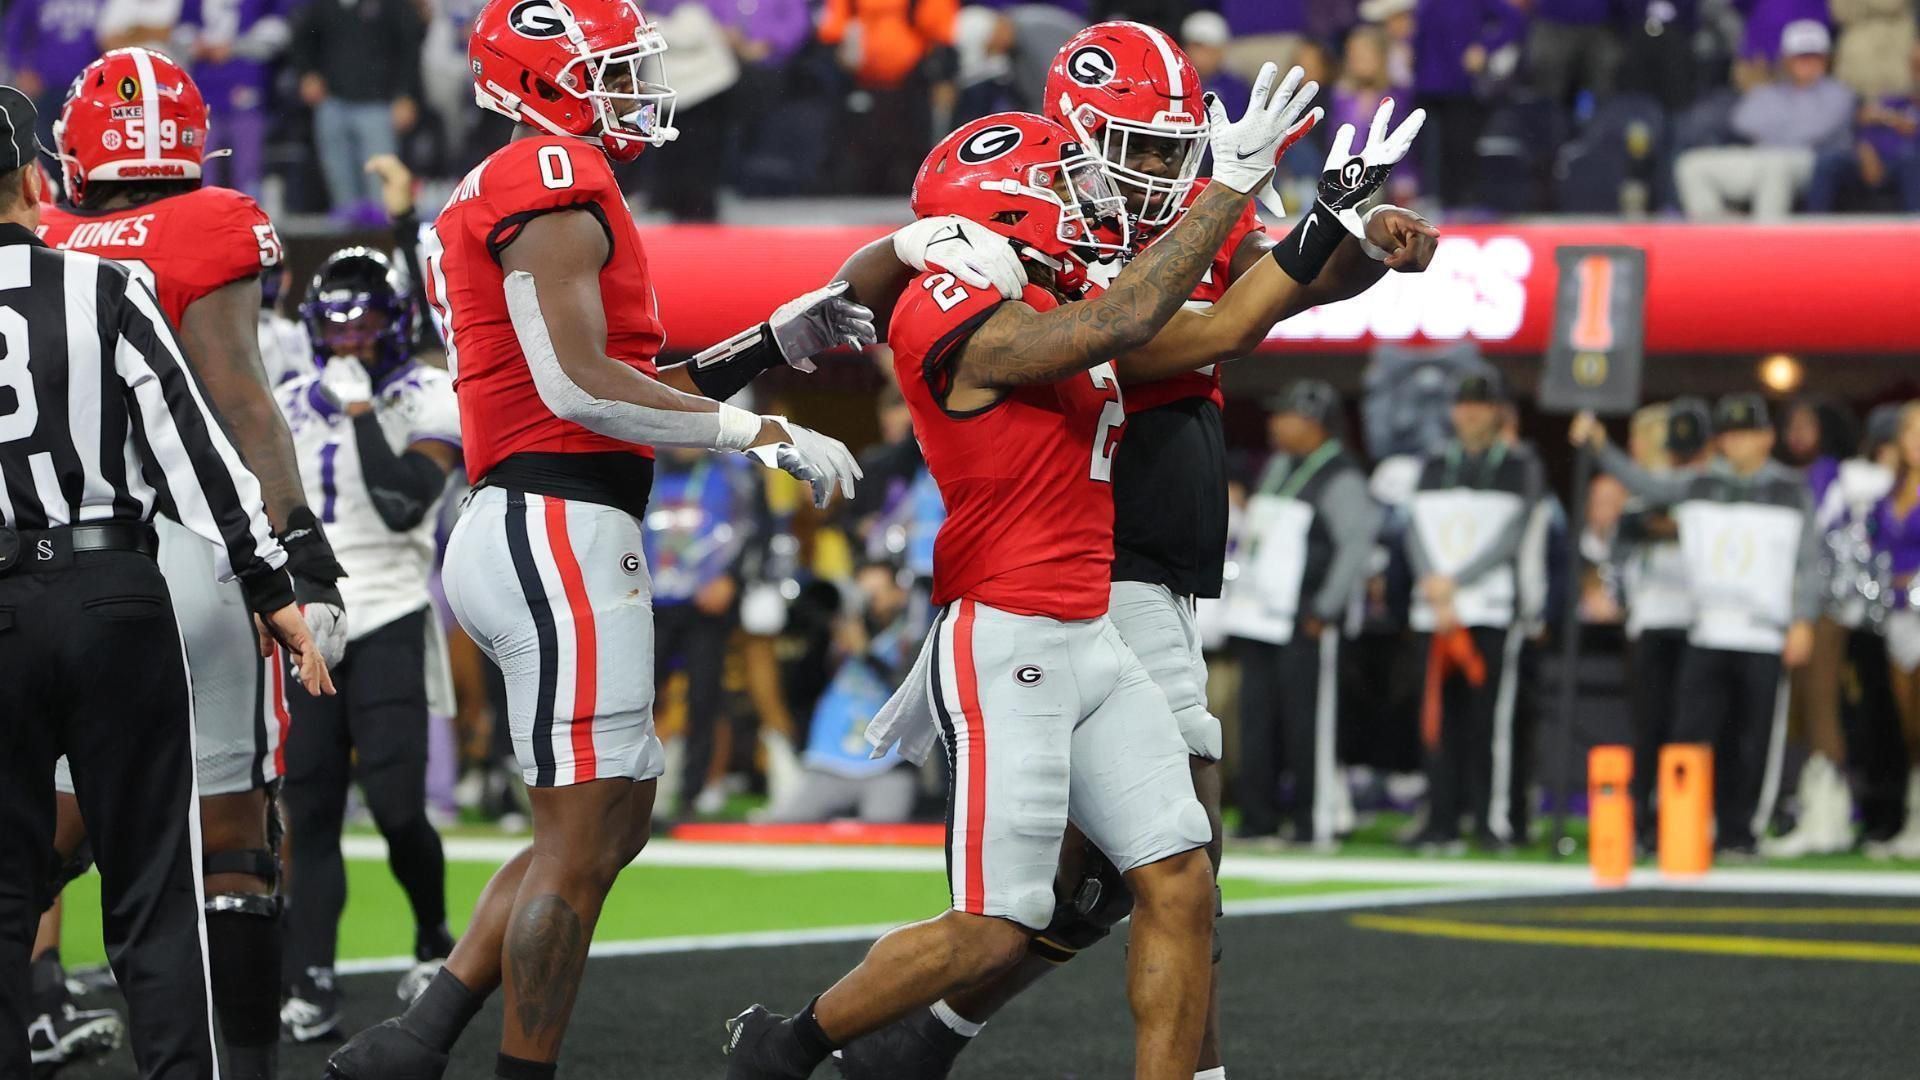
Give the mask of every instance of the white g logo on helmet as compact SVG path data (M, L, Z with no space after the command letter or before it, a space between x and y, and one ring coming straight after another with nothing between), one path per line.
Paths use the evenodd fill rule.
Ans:
M1098 46L1088 45L1075 50L1068 59L1066 66L1069 76L1078 84L1089 87L1098 87L1110 82L1117 73L1117 63L1108 51Z
M997 124L982 129L966 139L957 150L957 157L961 162L970 165L981 165L1004 156L1019 146L1023 140L1023 135L1019 128L1006 124Z
M536 40L560 37L566 33L566 24L554 0L523 0L510 10L507 19L509 27L519 35Z

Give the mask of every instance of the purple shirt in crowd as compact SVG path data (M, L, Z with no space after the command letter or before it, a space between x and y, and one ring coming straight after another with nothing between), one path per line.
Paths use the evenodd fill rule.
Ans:
M1580 25L1587 26L1608 24L1612 21L1614 0L1535 0L1532 10L1533 16L1541 21L1567 25Z
M1415 12L1414 57L1414 89L1423 96L1463 96L1473 93L1475 77L1464 68L1462 58L1468 47L1478 42L1490 52L1522 37L1527 17L1505 0L1420 0Z
M11 71L34 71L46 84L45 93L63 98L67 87L80 71L100 54L94 32L105 0L13 0L5 19L3 36L6 62Z
M1216 6L1236 37L1264 34L1303 33L1307 26L1306 0L1217 0L1217 4L1200 6Z
M1913 134L1905 134L1886 124L1869 124L1858 127L1857 138L1873 147L1883 161L1889 164L1920 152L1920 98L1913 95L1892 95L1882 99L1880 104L1883 109L1905 116L1917 125Z
M650 17L659 18L686 3L702 3L723 26L738 29L747 40L765 42L772 50L765 62L776 64L786 61L813 35L813 23L806 0L654 0L644 7ZM671 57L667 62L671 71Z
M291 14L291 0L183 0L180 24L197 28L201 43L226 44L234 54L224 61L191 63L191 73L214 116L257 110L265 106L272 59L284 51L291 32L286 18Z
M1735 7L1746 19L1740 54L1740 59L1777 58L1783 29L1791 22L1807 19L1830 25L1827 0L1735 0Z
M1916 506L1903 518L1898 515L1894 507L1894 499L1890 494L1876 505L1872 522L1874 551L1890 554L1891 572L1896 580L1920 572L1920 506ZM1895 594L1896 605L1906 606L1900 602L1911 593L1911 589L1896 589Z
M1752 144L1765 147L1805 148L1819 151L1845 145L1855 111L1855 97L1850 89L1829 76L1802 88L1782 79L1757 86L1742 96L1731 117L1731 129Z

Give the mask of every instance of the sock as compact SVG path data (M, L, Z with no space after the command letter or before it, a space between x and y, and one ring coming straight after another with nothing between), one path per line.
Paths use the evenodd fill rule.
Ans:
M417 961L424 961L449 957L454 945L454 940L445 923L441 922L433 926L416 927L415 948L414 952Z
M1226 1080L1227 1073L1224 1065L1195 1073L1194 1080Z
M51 1013L67 1000L65 974L58 948L49 950L33 960L30 968L31 1000L37 1012Z
M448 1051L483 1005L487 995L475 993L457 978L450 969L442 968L400 1018L402 1025L429 1046L443 1053Z
M213 1003L224 1041L230 1049L275 1047L280 1037L279 1005L282 943L279 919L244 911L210 911L205 918Z
M929 1010L938 1021L956 1034L966 1038L976 1037L984 1027L984 1021L977 1023L969 1021L959 1015L942 999L934 1003ZM1216 1080L1209 1077L1202 1080Z
M501 1080L553 1080L556 1074L556 1063L532 1061L501 1053L496 1056L495 1076Z
M263 1045L247 1046L227 1045L226 1050L227 1066L221 1075L236 1080L277 1080L278 1075L277 1060L278 1043L268 1043Z
M799 1049L809 1063L816 1065L840 1046L825 1034L818 1021L815 1012L817 997L799 1013L788 1020L787 1024Z

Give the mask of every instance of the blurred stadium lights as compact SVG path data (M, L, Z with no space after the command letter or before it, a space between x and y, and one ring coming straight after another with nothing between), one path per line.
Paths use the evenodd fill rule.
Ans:
M1793 356L1783 353L1776 353L1761 360L1756 369L1757 376L1762 384L1775 394L1784 395L1793 393L1801 387L1805 377L1804 365Z

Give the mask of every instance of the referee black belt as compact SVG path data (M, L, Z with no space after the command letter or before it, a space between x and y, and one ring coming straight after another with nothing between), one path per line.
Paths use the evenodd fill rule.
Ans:
M74 555L81 552L110 551L126 551L154 557L158 549L158 536L151 523L111 522L40 530L16 530L0 526L0 576L19 569L28 572L62 569L72 564Z

